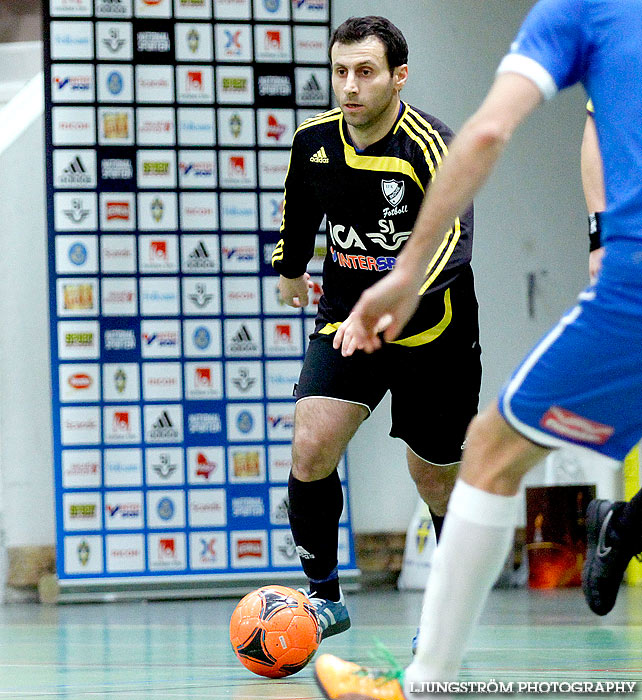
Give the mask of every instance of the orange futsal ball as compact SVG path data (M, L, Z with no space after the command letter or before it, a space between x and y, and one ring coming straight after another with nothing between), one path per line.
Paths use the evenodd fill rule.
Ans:
M314 607L303 593L282 585L272 585L262 587L246 595L237 605L230 619L230 640L235 653L243 665L255 674L272 678L280 678L294 674L306 666L318 648L321 638L321 630Z

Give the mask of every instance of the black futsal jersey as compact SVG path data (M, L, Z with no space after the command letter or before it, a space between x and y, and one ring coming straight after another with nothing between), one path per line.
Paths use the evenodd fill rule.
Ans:
M326 325L329 333L345 319L363 291L380 279L395 265L397 257L411 232L425 193L441 163L454 133L440 120L402 102L397 121L385 137L360 152L353 147L341 110L334 109L304 121L295 133L285 185L285 197L280 239L272 256L272 267L284 277L294 278L303 274L313 253L315 239L324 216L326 220L327 250L323 272L323 295L319 303L318 330ZM470 263L472 249L473 217L472 207L447 232L427 270L420 305L399 338L414 338L411 345L423 344L433 338L436 325L447 326L452 315L448 287Z

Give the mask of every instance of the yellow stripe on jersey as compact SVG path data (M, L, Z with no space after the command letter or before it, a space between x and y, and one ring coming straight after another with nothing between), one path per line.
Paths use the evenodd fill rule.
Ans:
M441 151L434 139L431 136L429 132L424 129L410 116L408 116L405 122L406 129L412 128L415 133L430 149L434 163L437 168L441 167L442 163L442 154L446 155L448 151Z
M295 131L295 135L300 131L304 130L310 127L340 119L342 115L340 109L336 108L336 109L325 112L305 120L301 124Z
M286 210L287 192L287 188L284 187L283 197L282 212L282 217L279 232L282 233L285 227ZM288 174L289 172L289 166L288 164Z
M280 239L276 245L271 258L271 264L274 265L274 263L279 261L283 259L284 239Z
M404 174L410 177L419 187L423 193L425 191L423 186L412 165L407 161L398 157L386 156L367 156L357 154L355 148L348 144L343 133L342 124L340 124L339 129L344 147L344 156L346 164L352 168L362 170L367 170L379 172L396 172Z
M424 141L429 146L434 158L434 163L437 168L441 166L443 158L448 152L447 146L440 134L424 117L409 106L405 121L404 130L412 136L407 126L412 128L420 138L414 138L420 144ZM451 258L461 234L461 223L458 217L453 226L445 235L438 249L427 267L426 274L427 279L420 289L419 294L423 295L440 273ZM436 171L431 167L431 177L434 177ZM424 156L428 159L424 146Z
M407 115L409 107L406 103L401 103L404 105L404 109L402 114L401 119L398 120L393 131L393 134L396 134L405 116Z
M452 307L450 297L450 289L446 288L444 295L444 315L437 325L419 333L400 340L388 341L392 344L401 345L405 347L415 347L429 343L433 341L439 337L449 325L452 319ZM343 322L327 323L319 332L321 334L330 335L336 332Z
M401 345L405 347L415 347L429 343L433 341L439 337L449 325L452 319L452 307L450 297L450 289L446 288L444 295L444 315L438 324L420 333L400 340L390 341L391 343Z
M409 107L408 112L414 119L428 131L439 145L444 155L448 153L448 148L441 135L424 117L415 110Z
M320 334L329 335L337 331L342 324L342 322L337 322L333 323L327 323L319 332Z
M418 137L403 121L400 121L399 124L403 130L407 133L409 137L417 143L418 143L424 154L424 156L429 168L431 179L434 179L436 173L434 165L431 158L428 153L428 149L425 142Z
M420 289L418 295L423 295L441 272L451 257L454 251L461 234L461 223L459 217L455 221L454 227L447 232L439 248L430 262L426 271L427 279ZM442 254L445 248L445 254Z
M299 126L319 120L327 117L333 115L338 115L340 112L340 108L332 108L332 109L321 112L314 115L305 119Z

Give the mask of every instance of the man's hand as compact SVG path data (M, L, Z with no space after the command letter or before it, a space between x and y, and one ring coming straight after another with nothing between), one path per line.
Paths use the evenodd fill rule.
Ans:
M595 284L602 266L602 261L604 254L604 248L603 246L590 252L589 257L589 275L591 284Z
M352 355L356 349L371 353L380 348L382 342L379 334L383 332L384 341L395 340L415 311L420 301L418 294L420 282L409 278L396 268L377 283L364 292L347 319L342 324L336 333L333 342L335 349L341 348L343 357Z
M310 279L310 275L306 272L302 276L291 279L280 276L278 284L278 291L284 303L292 307L299 308L307 306L309 299L309 289L313 288L314 284Z

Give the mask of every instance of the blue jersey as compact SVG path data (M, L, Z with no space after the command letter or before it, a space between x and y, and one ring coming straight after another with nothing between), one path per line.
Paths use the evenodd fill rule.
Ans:
M642 0L541 0L531 10L508 54L501 63L498 72L517 72L533 80L547 100L559 90L580 82L584 85L595 107L595 119L603 162L607 209L603 218L603 240L606 245L619 239L642 243Z
M568 441L593 449L620 461L642 436L642 0L542 0L534 6L497 72L515 72L532 80L547 99L565 87L581 82L592 100L604 168L607 210L603 217L603 240L606 250L597 284L581 293L578 303L529 353L500 393L498 408L509 424L534 442L553 448Z

